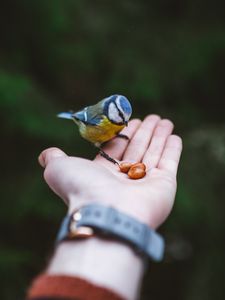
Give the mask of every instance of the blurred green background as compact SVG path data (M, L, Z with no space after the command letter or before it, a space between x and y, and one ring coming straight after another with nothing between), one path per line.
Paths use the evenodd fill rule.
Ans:
M224 279L225 275L225 183L225 111L223 107L225 96L224 82L225 78L225 1L181 0L136 1L132 0L111 1L51 0L45 1L9 0L1 1L0 14L0 104L1 144L1 187L0 220L1 232L0 265L1 299L7 300L22 299L31 279L42 270L49 258L59 224L66 211L64 204L49 190L42 177L43 170L37 165L37 155L45 148L51 146L60 147L69 154L93 158L96 151L87 142L80 138L76 128L69 122L59 120L55 116L58 112L71 109L76 110L93 103L113 93L123 94L131 100L135 117L143 117L148 113L156 113L173 120L176 127L175 132L183 137L184 149L178 179L178 190L175 207L169 219L160 229L167 241L167 254L162 264L151 264L144 282L141 299L171 299L176 300L225 299Z

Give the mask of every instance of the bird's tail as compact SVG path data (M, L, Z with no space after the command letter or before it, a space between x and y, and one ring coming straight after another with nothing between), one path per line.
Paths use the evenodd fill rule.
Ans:
M74 119L73 114L72 112L62 112L58 114L57 113L57 117L67 119L73 120Z

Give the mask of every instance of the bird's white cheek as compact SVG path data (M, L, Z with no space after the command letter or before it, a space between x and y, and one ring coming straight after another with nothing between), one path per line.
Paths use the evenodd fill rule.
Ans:
M115 122L115 123L119 123L123 122L122 118L119 115L118 110L115 105L114 103L110 103L108 111L108 115L109 119Z

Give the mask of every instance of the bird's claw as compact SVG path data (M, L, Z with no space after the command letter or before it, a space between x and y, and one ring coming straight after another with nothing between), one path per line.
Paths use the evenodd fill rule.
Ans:
M116 137L122 138L128 141L130 140L130 139L127 135L119 133L119 135L118 133Z

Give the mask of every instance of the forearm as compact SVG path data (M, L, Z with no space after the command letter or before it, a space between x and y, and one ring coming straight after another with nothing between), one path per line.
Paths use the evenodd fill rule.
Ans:
M143 274L144 266L143 259L129 246L121 242L100 239L100 238L93 237L86 240L75 241L69 242L65 242L59 245L46 271L47 275L55 275L60 274L80 277L91 282L92 283L109 289L120 295L126 299L137 299Z

